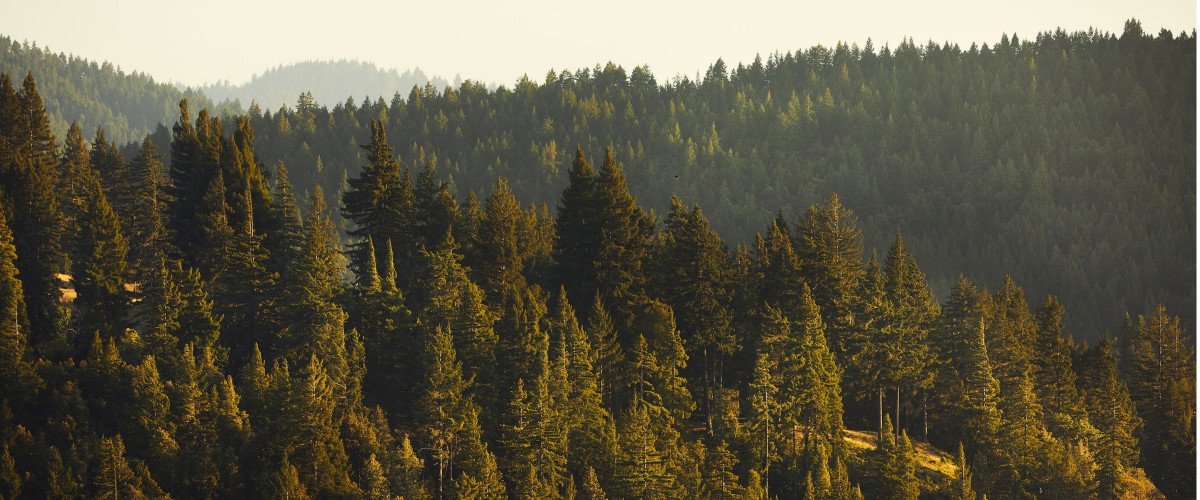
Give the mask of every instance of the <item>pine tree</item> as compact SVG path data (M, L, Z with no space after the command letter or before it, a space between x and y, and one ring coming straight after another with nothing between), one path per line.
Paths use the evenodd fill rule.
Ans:
M0 203L0 379L8 381L0 391L0 400L15 402L31 397L40 383L39 378L35 371L29 339L29 326L22 282L18 275L17 262L17 252L12 234L4 216L4 207Z
M58 168L56 191L60 199L59 204L63 209L66 227L73 227L79 224L84 213L88 211L90 198L93 194L93 183L100 184L98 173L93 170L90 152L78 122L72 122L64 141L64 146Z
M596 214L599 209L596 192L597 176L595 170L585 156L581 147L577 147L575 158L569 174L568 184L561 196L557 212L557 233L554 250L554 256L557 263L557 274L559 282L569 286L568 292L573 303L582 303L598 293L595 274L596 253L600 243L599 219Z
M1076 387L1077 377L1072 365L1071 350L1063 333L1063 308L1055 297L1049 295L1036 314L1037 326L1036 354L1034 358L1033 373L1037 398L1043 406L1048 430L1056 436L1061 436L1070 443L1091 438L1094 430L1089 421L1082 400Z
M129 240L139 243L130 247L129 261L137 271L140 282L145 280L146 274L154 271L163 256L174 255L175 251L170 247L171 238L167 232L165 212L167 208L165 170L152 139L148 136L143 142L137 154L125 169L126 175L131 178L123 183L130 186L128 206L126 216L129 222L127 229Z
M934 361L927 338L940 311L924 275L913 256L909 253L901 235L897 233L895 241L889 251L883 270L886 280L885 284L886 296L891 305L890 326L893 343L890 347L895 357L889 381L897 392L895 424L900 429L902 400L907 396L928 389L932 384L932 372L929 367Z
M318 357L336 385L343 386L348 372L344 326L345 314L335 301L341 293L343 261L336 233L326 209L323 193L319 187L311 193L308 209L304 222L304 236L302 240L296 268L286 275L281 283L285 295L280 300L284 328L276 345L268 352L277 353L293 363L301 363L310 352Z
M1140 436L1142 460L1149 476L1169 498L1187 498L1195 495L1195 471L1186 464L1195 457L1195 377L1194 350L1183 335L1179 317L1168 317L1165 307L1160 305L1147 317L1139 315L1128 344L1129 352L1120 353L1130 367L1129 388L1130 395L1144 424Z
M615 423L609 411L604 407L596 373L592 363L594 357L588 333L579 325L564 288L560 288L555 303L555 307L548 320L548 334L559 348L559 359L555 362L561 366L567 387L561 396L563 403L559 413L563 418L568 435L569 465L578 474L582 474L586 467L598 467L603 471L611 461L616 447Z
M729 499L742 498L743 493L734 470L737 460L733 453L729 450L726 442L721 441L707 453L703 471L703 487L700 493L707 498L720 499Z
M284 271L294 268L297 262L301 242L304 234L303 227L303 219L293 186L291 182L286 164L281 161L276 166L275 183L275 196L276 204L274 213L277 220L272 223L275 229L267 234L267 245L270 256L270 270L282 275Z
M668 458L660 442L663 436L657 435L649 406L636 398L625 415L619 432L620 452L616 465L616 473L615 477L616 489L615 493L625 498L640 498L645 499L668 498L670 486L674 479L667 466Z
M391 490L404 498L410 498L416 500L425 500L432 497L422 476L423 462L414 451L409 437L406 433L402 438L397 452L396 469L392 476Z
M371 124L371 144L359 146L366 151L367 164L363 168L360 176L349 180L349 189L342 197L342 214L346 219L355 223L356 227L349 234L363 245L367 236L371 236L376 241L391 241L396 245L403 245L396 249L401 268L405 269L416 258L417 242L412 231L414 214L414 198L411 179L395 158L395 154L388 142L383 125L373 120ZM366 262L357 260L350 265L357 273ZM351 253L358 259L361 255L361 247L356 246ZM406 284L407 280L402 278L402 282Z
M487 294L494 303L499 303L502 297L524 286L523 263L519 250L517 234L519 222L523 214L519 203L509 188L506 179L499 178L492 192L487 199L479 226L475 248L476 260L471 267Z
M94 484L96 497L104 499L135 498L143 497L143 485L139 478L125 456L125 445L119 434L110 438L101 438L99 449L100 464L95 477ZM157 484L152 487L157 490Z
M963 445L959 443L958 450L955 463L957 472L952 484L951 498L958 500L976 500L977 495L972 486L972 471L966 460Z
M672 197L672 206L663 243L663 274L660 287L667 303L679 314L679 325L686 342L689 358L701 361L700 371L690 370L692 380L702 383L698 388L694 382L692 392L698 395L711 433L716 410L714 399L723 387L724 367L736 349L736 341L730 324L732 317L728 309L728 294L725 289L726 278L724 245L719 236L709 228L708 222L697 206L688 212L677 197Z
M1105 337L1085 354L1085 369L1081 382L1089 416L1100 433L1096 446L1095 455L1098 467L1099 497L1105 499L1122 497L1124 478L1138 462L1139 455L1137 434L1142 425L1124 382L1118 376L1116 359L1111 338Z
M58 157L55 139L50 129L50 122L31 71L26 77L16 103L17 111L10 135L14 185L5 185L6 194L12 196L10 224L17 252L17 265L21 278L28 309L31 345L43 352L64 358L68 355L61 328L64 311L59 304L59 282L55 274L66 271L64 250L71 244L64 239L66 234L59 194L56 190L58 170L56 166ZM51 348L50 343L58 343L56 354Z
M974 341L968 344L962 371L963 387L958 408L963 422L964 441L973 453L987 450L994 445L1000 423L1000 415L997 405L999 390L999 384L993 375L982 320L979 321Z
M597 389L600 393L603 404L611 412L613 411L615 398L619 389L625 385L621 368L625 361L621 347L617 340L612 322L598 294L594 298L587 322L586 329L592 349L592 365L596 373Z
M426 390L418 404L425 445L431 452L431 457L436 467L438 497L442 497L451 480L458 436L462 431L463 424L462 419L470 403L464 394L471 382L462 378L462 369L454 351L452 335L449 330L438 327L426 345L425 356L429 364L428 378L425 385Z
M837 195L833 194L826 203L810 207L798 223L794 243L797 255L802 263L802 274L813 290L814 299L822 311L822 317L829 331L830 343L839 361L845 363L845 351L843 347L843 334L854 321L852 308L859 281L864 271L862 259L862 233L854 213L842 205Z
M885 417L885 423L882 438L876 451L876 460L878 464L879 482L875 493L881 498L904 499L917 499L920 495L919 483L916 475L916 458L914 449L906 433L902 432L898 438L893 433L890 417Z
M83 210L79 215L79 232L76 236L72 273L77 295L77 328L81 331L97 330L106 336L113 336L124 331L128 309L128 298L125 288L127 242L121 230L119 219L104 195L98 180L93 180L87 188Z
M242 213L237 217L241 222L229 236L226 259L214 285L214 298L219 307L218 311L223 317L223 339L236 360L247 359L251 345L269 340L263 333L277 330L275 288L278 275L267 270L268 257L264 236L256 232L253 213ZM242 190L244 199L251 201L255 194L248 176ZM253 210L255 204L248 202L243 206L247 210Z
M456 460L459 472L454 481L452 496L456 498L491 499L506 499L504 482L499 470L495 455L488 450L488 444L484 442L477 412L474 405L470 405L463 419L463 434Z

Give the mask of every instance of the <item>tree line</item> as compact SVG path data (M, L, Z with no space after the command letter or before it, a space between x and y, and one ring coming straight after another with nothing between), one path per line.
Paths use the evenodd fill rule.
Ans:
M1194 496L1194 358L1179 321L1161 308L1125 320L1117 338L1077 344L1063 329L1064 307L1051 295L1031 311L1021 286L1007 277L992 291L961 276L941 304L899 230L885 254L865 253L859 217L833 194L796 217L775 216L750 244L727 245L700 208L673 196L663 218L639 205L613 147L594 158L578 147L553 214L545 203L522 204L503 176L483 195L472 190L459 199L433 160L416 165L399 159L383 123L370 121L360 170L333 202L320 185L298 190L285 162L261 162L253 117L243 116L227 131L223 120L182 102L165 151L148 136L128 162L100 130L88 145L78 124L57 142L31 74L19 88L0 74L0 369L0 486L4 497L639 498L915 498L922 493L957 498L1117 498L1160 490L1171 499ZM918 441L959 451L944 476L921 472ZM844 438L848 427L873 430L876 444L863 451ZM333 221L336 213L348 224L344 239Z

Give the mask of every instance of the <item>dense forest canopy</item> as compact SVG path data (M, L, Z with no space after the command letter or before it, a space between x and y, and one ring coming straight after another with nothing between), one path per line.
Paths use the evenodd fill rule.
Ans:
M404 98L322 108L305 92L296 108L225 116L181 99L171 124L124 148L100 128L89 139L77 121L58 137L35 74L0 74L0 381L0 496L7 498L805 498L1193 498L1195 494L1195 354L1186 327L1191 305L1154 304L1171 285L1152 264L1192 266L1192 217L1195 144L1181 130L1194 130L1194 104L1194 36L1146 35L1131 21L1123 35L1057 33L985 47L815 48L728 71L719 61L701 81L659 85L646 69L597 68L491 90L468 82L455 89L417 88ZM1140 285L1143 296L1101 318L1083 296L1121 297ZM1036 253L1069 237L1109 231L1093 248ZM947 251L967 269L935 292ZM1067 325L1083 315L1112 336ZM1052 294L1028 286L1058 271ZM1114 276L1141 278L1103 289L1093 284ZM1194 297L1194 285L1184 277L1178 293Z
M1133 21L1122 34L1047 32L1029 38L1007 37L992 45L964 47L906 42L894 48L840 44L781 54L731 68L719 60L698 80L657 81L647 67L628 70L614 65L550 73L541 81L527 80L493 90L469 81L455 88L420 87L394 97L322 107L302 95L295 108L250 110L260 156L268 161L285 160L302 190L319 184L330 194L340 193L364 161L358 145L372 119L381 121L406 165L415 167L432 158L460 196L472 189L485 194L496 176L504 176L520 199L554 206L577 144L594 151L609 146L627 167L633 193L657 214L665 214L672 193L705 207L715 229L732 242L751 242L757 221L783 213L792 218L834 191L860 215L867 250L884 251L898 229L923 263L938 297L947 297L959 272L974 280L997 282L1007 273L1024 283L1034 297L1057 294L1067 308L1069 334L1094 341L1120 321L1125 311L1146 310L1161 302L1181 314L1189 328L1195 324L1195 38L1188 34L1146 33Z

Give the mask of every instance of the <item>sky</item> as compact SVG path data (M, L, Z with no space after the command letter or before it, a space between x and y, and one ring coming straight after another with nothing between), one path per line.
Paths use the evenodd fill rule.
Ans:
M0 0L0 35L99 61L107 60L127 71L143 71L159 80L194 85L223 80L236 84L277 65L313 59L357 59L400 70L419 67L428 75L510 85L524 74L539 82L549 70L577 69L611 61L628 68L647 64L660 82L678 75L693 76L721 57L730 65L821 44L831 46L840 41L862 44L870 37L878 48L911 37L920 45L929 40L969 45L973 42L994 44L1004 33L1027 37L1059 27L1071 31L1093 27L1119 34L1127 18L1139 18L1146 32L1194 30L1196 23L1195 1L1019 0L976 2L959 0L832 2L752 0L700 1L629 1L584 2L567 0L491 1L458 0L450 2L197 0L186 2L162 0Z

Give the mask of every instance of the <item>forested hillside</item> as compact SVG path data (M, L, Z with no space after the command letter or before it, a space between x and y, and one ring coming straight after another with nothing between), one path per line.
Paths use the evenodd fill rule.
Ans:
M35 77L49 117L51 129L57 137L63 137L72 122L79 122L89 133L102 126L108 138L122 144L139 141L161 124L170 125L178 115L177 104L183 97L198 105L212 107L208 98L191 91L179 91L172 84L156 82L151 76L135 71L127 73L109 62L99 63L60 53L54 53L50 49L0 36L0 70L18 81L31 72ZM224 107L219 112L240 113L239 109Z
M516 195L505 176L494 177L485 193L455 194L438 172L462 163L401 163L388 137L393 111L421 107L425 94L364 122L367 130L343 139L361 144L362 157L337 198L293 182L288 163L265 159L271 137L317 133L334 115L308 108L274 117L294 128L254 127L267 116L241 116L230 125L183 100L165 148L146 138L129 161L99 132L89 146L77 124L58 141L33 76L16 83L3 73L0 85L0 381L0 496L7 498L781 498L830 499L881 498L1192 498L1195 494L1195 361L1178 316L1159 306L1106 325L1120 336L1078 344L1065 335L1063 306L1053 295L1029 294L1011 277L980 283L960 276L939 302L923 270L931 264L908 247L913 229L872 234L874 223L835 194L825 194L798 215L747 217L738 222L757 231L750 244L728 244L691 196L670 198L659 218L641 205L632 176L642 158L623 160L618 148L574 148L563 160L564 185L553 195L555 210ZM1191 224L1189 217L1166 214L1161 226ZM863 246L868 238L888 241L877 253ZM334 213L345 221L345 237L334 226Z
M226 82L203 86L199 89L215 102L237 101L243 109L255 101L262 107L273 110L281 107L295 104L297 95L311 91L317 104L332 106L345 102L348 97L390 96L400 89L405 90L430 84L437 88L444 88L448 81L436 77L430 78L417 68L400 72L394 69L384 70L371 63L358 61L339 60L335 61L309 61L275 67L251 78L249 82L238 85L232 85Z
M306 189L318 183L330 194L340 193L364 161L359 145L371 119L381 121L407 166L415 168L432 159L460 197L470 190L486 192L499 175L521 199L555 206L577 144L593 152L612 145L617 159L627 165L633 193L661 215L673 193L704 206L718 232L733 242L751 242L757 222L782 212L792 218L833 191L858 213L866 235L866 248L884 252L898 229L922 262L939 297L948 297L959 272L974 280L995 283L1009 272L1037 298L1056 293L1067 308L1070 334L1094 341L1120 321L1126 310L1146 310L1161 302L1194 326L1195 214L1195 36L1147 33L1131 21L1123 34L1054 32L971 47L928 45L816 47L731 67L718 60L699 80L657 81L648 68L601 67L558 72L491 91L470 81L456 88L422 87L392 98L319 107L309 97L282 114L270 109L250 111L261 159L287 162L298 185Z

